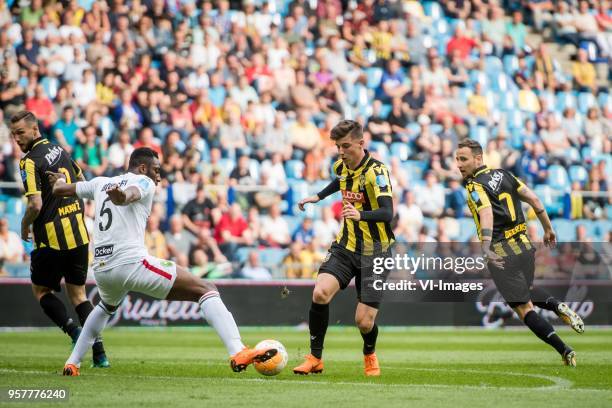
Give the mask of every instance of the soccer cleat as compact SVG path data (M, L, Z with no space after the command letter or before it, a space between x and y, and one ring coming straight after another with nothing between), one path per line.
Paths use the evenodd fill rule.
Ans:
M293 369L294 374L307 375L311 373L314 374L322 373L324 367L323 360L315 357L311 354L305 355L305 360L302 364L298 366Z
M564 353L562 358L563 360L564 365L572 367L576 367L576 352L572 350L569 350Z
M63 370L63 376L80 376L79 368L76 366L72 364L66 364Z
M364 355L364 371L366 376L380 376L380 368L376 354L372 353L373 354Z
M560 303L557 309L557 315L568 325L574 330L578 333L584 333L584 324L582 319L580 316L564 303Z
M91 367L92 368L110 368L110 363L108 360L107 356L103 353L101 355L93 357L93 363Z
M240 372L246 370L247 366L255 361L260 362L264 362L275 356L278 352L278 350L274 348L264 349L250 349L246 346L243 350L237 353L231 357L230 362L231 367L234 372Z

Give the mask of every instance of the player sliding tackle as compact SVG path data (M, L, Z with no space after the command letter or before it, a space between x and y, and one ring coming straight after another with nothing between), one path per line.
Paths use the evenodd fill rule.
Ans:
M468 205L473 215L489 270L497 288L506 301L535 335L554 348L562 357L564 364L576 367L576 353L560 339L549 322L536 313L533 308L534 304L539 307L554 312L577 332L582 334L584 327L582 319L565 304L560 302L542 289L533 287L535 264L535 249L526 234L525 220L521 207L521 201L530 205L534 210L544 230L544 244L553 248L556 243L556 237L546 211L538 197L524 184L511 173L502 169L491 169L483 164L483 150L478 142L468 139L459 143L456 158L458 167L463 177L467 193Z
M53 188L53 194L59 196L74 196L95 200L95 210L94 255L93 268L101 300L91 313L85 324L74 349L65 365L63 374L70 376L79 375L80 362L93 341L102 331L129 291L143 293L158 299L198 301L203 316L219 335L231 357L230 362L233 371L239 372L255 361L266 361L277 353L276 349L253 350L245 347L241 340L240 334L232 315L221 300L216 287L211 283L198 279L172 261L162 260L148 255L144 242L145 227L150 213L156 186L160 181L160 164L157 154L149 148L138 148L130 156L128 173L112 178L100 177L74 184L66 183L63 174L47 172L49 181Z

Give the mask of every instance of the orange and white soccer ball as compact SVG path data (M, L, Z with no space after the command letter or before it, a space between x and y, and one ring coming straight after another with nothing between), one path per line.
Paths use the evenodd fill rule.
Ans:
M277 350L276 355L264 362L255 362L254 365L255 369L261 374L267 376L273 376L278 374L286 367L288 360L288 354L283 344L275 340L268 339L262 341L255 346L256 349L268 349L273 348Z

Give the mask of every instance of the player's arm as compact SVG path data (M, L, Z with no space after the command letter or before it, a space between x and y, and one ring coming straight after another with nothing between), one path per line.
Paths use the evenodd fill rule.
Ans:
M393 217L393 208L392 191L390 178L387 169L383 166L370 168L366 174L366 184L368 184L373 192L379 208L369 211L358 211L350 202L345 202L343 207L342 214L343 217L357 221L390 222Z
M65 175L62 173L57 173L49 171L45 173L51 187L53 195L63 197L69 197L77 195L76 188L76 184L70 183L66 183Z
M556 236L552 226L551 222L543 204L534 192L528 187L517 179L519 182L519 186L517 190L520 200L530 205L534 210L536 215L544 230L544 236L543 238L545 245L552 247L556 244Z
M117 185L115 185L105 191L113 204L123 206L128 205L134 202L138 201L142 198L140 190L135 186L130 186L123 190Z
M26 210L21 223L21 238L25 241L30 241L30 227L38 216L42 207L42 199L41 192L42 188L41 181L33 160L29 158L25 158L20 161L20 171L25 191L25 195L28 199Z
M71 158L72 166L76 175L76 180L79 181L86 181L86 180L81 169L77 163L73 160Z
M481 248L484 255L488 262L490 262L499 268L503 268L503 259L491 249L494 221L493 210L487 193L481 185L474 183L473 188L469 195L469 199L473 202L479 217L480 229Z
M304 211L305 204L310 203L316 203L324 199L330 195L340 190L340 182L338 178L334 178L324 189L317 194L306 198L298 202L298 206L301 211Z

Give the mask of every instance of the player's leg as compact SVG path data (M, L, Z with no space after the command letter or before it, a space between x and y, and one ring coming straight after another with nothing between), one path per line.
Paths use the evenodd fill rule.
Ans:
M556 333L554 329L550 323L539 315L533 310L533 305L531 301L524 303L509 303L525 324L533 333L543 341L551 346L562 356L563 360L566 365L575 366L575 353L572 348L565 344Z
M89 250L87 245L83 245L67 251L60 251L60 256L64 259L61 263L66 287L67 294L79 318L81 326L84 327L87 318L94 308L90 301L86 297L85 283L87 278L89 258ZM104 348L101 337L97 337L92 347L93 355L93 366L99 368L105 368L110 367Z
M376 376L380 375L380 367L375 352L376 343L378 334L378 327L375 322L378 311L378 303L363 303L359 302L356 308L355 317L355 321L364 342L363 348L365 371L366 376Z
M85 327L85 324L88 317L94 309L94 307L90 301L86 297L85 285L77 285L66 283L66 292L79 318L82 327ZM98 336L95 340L92 347L93 357L93 366L99 368L105 368L110 367L104 348L101 336Z
M79 325L71 319L64 304L53 292L60 292L61 288L60 284L62 275L58 268L61 266L56 258L58 251L47 248L38 248L31 253L31 272L32 290L35 297L46 315L63 331L75 342L79 333Z
M36 298L44 312L56 325L74 341L78 338L79 332L79 326L70 318L63 302L54 294L52 289L45 286L37 285L33 283L32 288L35 299Z
M557 300L549 292L542 288L534 287L531 290L531 298L534 305L546 310L552 311L568 325L578 333L584 333L584 323L581 317L566 304Z
M102 299L93 309L86 320L81 333L70 356L64 365L63 375L68 376L76 376L80 375L79 370L80 364L84 356L100 336L102 332L109 320L113 315L118 307L106 304Z
M305 357L305 361L300 365L292 369L295 374L306 375L310 373L321 373L323 369L322 350L323 352L324 341L329 322L329 304L337 292L344 287L350 282L350 278L341 286L340 279L334 274L325 270L320 270L314 287L311 306L309 312L310 354ZM330 261L330 258L324 265Z
M250 349L242 343L239 330L231 313L224 304L216 287L213 283L196 277L180 266L174 264L176 276L171 288L166 297L169 300L186 300L196 302L200 305L202 315L209 324L218 334L225 346L230 356L230 365L233 371L237 372L244 371L248 365L256 361L265 361L276 355L277 349L260 350Z

